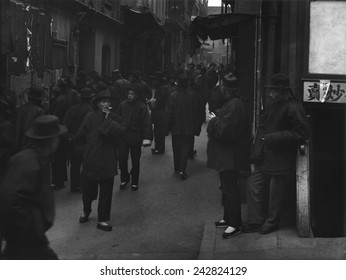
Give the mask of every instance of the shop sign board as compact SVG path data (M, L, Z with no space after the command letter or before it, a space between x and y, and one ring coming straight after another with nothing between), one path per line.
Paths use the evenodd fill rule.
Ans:
M346 81L321 80L304 80L303 83L303 101L306 102L331 103L346 103Z

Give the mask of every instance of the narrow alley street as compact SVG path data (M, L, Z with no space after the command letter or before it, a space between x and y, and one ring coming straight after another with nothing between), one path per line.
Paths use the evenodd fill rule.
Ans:
M110 223L114 226L112 232L104 232L96 229L97 200L94 202L90 222L81 225L78 221L79 216L82 212L81 193L71 193L68 184L65 189L55 192L56 204L56 220L54 226L47 234L50 242L60 259L158 259L194 259L198 257L205 221L221 218L222 208L220 202L220 192L218 188L218 177L216 172L206 168L206 150L207 138L204 125L200 137L196 137L196 144L197 156L188 163L187 173L189 177L187 181L181 181L180 177L173 172L173 160L171 144L171 136L166 137L166 154L152 156L150 148L142 148L141 168L139 189L136 193L129 188L123 190L119 190L119 175L115 179Z

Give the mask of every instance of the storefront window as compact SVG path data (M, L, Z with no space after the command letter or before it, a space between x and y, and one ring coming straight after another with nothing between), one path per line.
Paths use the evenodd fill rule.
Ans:
M346 1L316 1L311 2L310 11L310 34L309 57L309 73L316 74L331 74L342 75L346 74L346 69L345 65L346 59Z

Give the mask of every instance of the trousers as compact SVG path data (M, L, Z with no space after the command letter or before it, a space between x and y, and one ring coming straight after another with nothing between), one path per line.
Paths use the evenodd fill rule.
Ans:
M181 171L185 172L186 170L189 154L191 147L193 143L194 136L192 135L173 135L172 133L172 144L174 163L174 170L177 171Z
M83 193L82 197L83 203L83 210L85 214L89 215L92 210L91 205L92 207L92 201L96 200L98 196L99 191L98 216L98 222L105 222L110 220L110 216L113 190L114 177L109 178L104 180L96 180L86 177L84 177L85 185L83 189Z
M263 174L259 169L255 169L247 180L247 195L248 217L248 222L252 224L261 224L265 223L274 227L279 225L284 206L286 189L289 175L271 175Z
M236 228L241 226L241 197L240 190L238 182L239 178L239 174L238 171L232 170L220 171L221 188L222 194L222 204L224 209L224 213L223 218L228 225Z
M134 145L130 145L126 142L124 141L120 141L119 144L119 150L118 154L119 160L119 166L121 173L121 180L122 182L127 181L129 181L131 174L131 184L136 185L138 185L139 180L140 168L141 146L141 144ZM128 162L129 152L130 154L132 167L130 173L128 171Z

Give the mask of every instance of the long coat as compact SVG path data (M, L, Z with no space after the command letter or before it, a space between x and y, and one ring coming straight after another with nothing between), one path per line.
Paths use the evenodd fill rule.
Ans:
M152 124L147 106L142 102L139 99L134 102L130 102L126 100L119 105L117 112L121 119L121 125L122 129L121 138L129 144L134 146L142 144L143 139L152 140L153 138Z
M200 111L199 103L197 97L191 92L185 89L178 87L175 92L174 92L169 96L166 107L165 128L166 135L170 130L173 135L194 135L198 136L200 134L201 126L201 118L199 113Z
M264 138L263 149L263 160L258 165L258 169L264 173L270 175L280 175L290 173L295 164L297 149L297 145L308 139L309 135L307 121L303 108L294 98L288 98L288 99L277 102L271 105L265 118L262 135L258 135L258 137Z
M81 156L82 153L84 148L84 145L77 145L74 140L75 136L83 121L86 115L92 111L92 107L87 103L79 103L81 104L76 104L71 107L67 112L64 118L63 123L67 128L68 130L68 139L69 139L67 147L67 152L68 156Z
M51 186L50 174L51 174L49 161L42 159L34 149L29 148L22 151L12 157L8 164L8 169L0 187L0 212L3 224L3 230L6 240L16 246L25 246L37 244L48 244L48 240L45 233L53 224L55 212L54 207L54 199Z
M12 157L17 150L17 148L15 138L15 131L13 125L11 124L13 123L8 120L2 119L4 120L0 120L0 182L5 172L8 160Z
M207 167L217 171L234 170L248 173L250 169L249 157L250 147L250 123L246 107L243 101L237 97L233 97L223 105L218 115L209 122L207 129L209 140L207 146L207 154L208 158L207 163Z
M28 129L34 124L34 120L38 117L45 114L45 110L41 107L29 101L29 102L17 108L15 112L15 119L14 123L16 132L16 141L18 149L23 149L28 142L28 140L25 134Z
M120 124L116 121L116 117L112 112L106 119L103 113L99 111L95 111L90 113L85 117L83 122L75 137L75 141L85 143L85 148L83 154L83 160L82 164L83 166L82 173L89 178L96 180L103 180L108 179L118 174L117 169L116 144L120 134Z
M153 125L154 123L156 133L159 134L165 134L164 126L165 110L165 109L169 95L169 92L166 86L159 86L155 91L155 100L156 98L155 106L151 107L151 118Z

